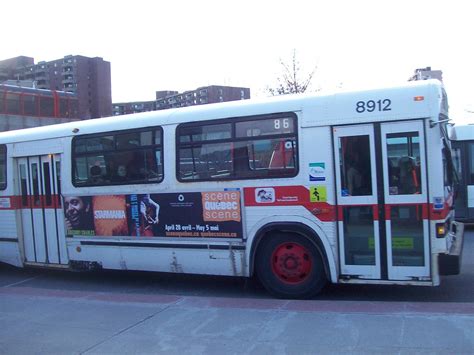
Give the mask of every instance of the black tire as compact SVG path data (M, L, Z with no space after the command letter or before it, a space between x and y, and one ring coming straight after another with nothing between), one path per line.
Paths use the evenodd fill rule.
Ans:
M260 243L256 257L256 269L257 275L260 281L269 293L279 298L296 299L307 299L315 296L324 286L327 282L327 278L322 257L315 244L306 238L300 235L291 233L275 233L270 235L266 235Z

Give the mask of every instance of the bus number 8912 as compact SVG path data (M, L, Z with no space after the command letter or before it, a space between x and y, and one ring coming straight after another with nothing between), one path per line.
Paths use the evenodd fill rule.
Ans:
M362 101L358 101L356 104L356 111L359 113L369 112L380 111L391 111L391 100L389 99L382 99L384 100L380 100L374 101L375 100Z

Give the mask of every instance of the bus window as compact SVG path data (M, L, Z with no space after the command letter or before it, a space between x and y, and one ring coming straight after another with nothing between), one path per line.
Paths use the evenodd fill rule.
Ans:
M129 133L117 135L116 138L116 148L119 149L125 149L136 148L140 146L141 145L140 132L132 132L134 133ZM151 142L147 144L149 145Z
M177 141L178 161L177 174L180 181L240 179L295 176L297 172L297 143L295 129L295 116L290 114L261 117L233 119L234 123L199 123L185 124L178 126L178 137Z
M114 150L114 137L111 135L103 135L103 136L87 138L79 138L75 140L74 145L74 149L75 153L94 152L98 151L100 152Z
M180 150L179 171L180 179L185 180L212 179L221 178L225 176L230 176L232 170L231 143L223 143L221 144L206 144L199 147L191 148L185 148Z
M443 174L444 186L448 187L452 187L455 181L457 181L456 177L457 175L457 171L453 161L452 152L449 148L445 147L444 147L442 151L443 169Z
M119 132L90 136L79 137L73 141L73 148L74 186L111 185L159 182L163 179L162 152L162 133L161 129Z
M463 178L462 177L463 171L462 167L461 154L461 148L459 147L454 147L454 145L451 152L454 168L455 169L459 179Z
M26 165L24 164L20 164L20 180L21 200L21 206L24 207L28 207L29 202L28 199L28 185L27 174Z
M179 140L180 143L210 141L223 139L227 139L231 137L231 124L209 124L207 125L193 126L187 127L183 127L180 129Z
M6 189L6 146L4 145L0 145L0 190L2 190Z
M61 166L59 161L57 161L55 162L56 170L55 169L56 173L55 179L56 177L57 195L57 205L60 206L62 205L61 194Z
M52 204L52 188L51 184L50 167L50 163L48 162L43 162L43 169L44 187L44 191L45 201L44 199L45 206L51 206Z
M295 167L296 149L296 142L291 140L279 140L272 142L273 149L271 153L270 163L268 165L270 169L286 169Z
M372 188L370 152L370 144L368 135L363 135L361 136L355 136L341 137L339 143L339 150L341 166L341 190L343 195L358 196L367 196L372 195Z
M389 162L389 191L390 195L417 194L421 193L420 159L419 138L418 133L414 132L401 133L387 134L387 151Z
M31 163L32 186L33 192L33 202L34 206L40 206L41 203L40 198L40 185L39 176L38 165L37 163L33 163L32 165Z

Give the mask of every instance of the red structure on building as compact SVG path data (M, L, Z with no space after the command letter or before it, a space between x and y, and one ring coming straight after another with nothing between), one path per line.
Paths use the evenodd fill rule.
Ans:
M111 75L110 62L105 61L99 57L92 58L76 55L68 55L63 58L47 62L43 61L35 64L33 58L22 56L0 61L0 82L7 80L29 80L35 82L36 88L54 91L63 91L75 94L78 102L77 111L78 118L85 119L112 116L111 81Z

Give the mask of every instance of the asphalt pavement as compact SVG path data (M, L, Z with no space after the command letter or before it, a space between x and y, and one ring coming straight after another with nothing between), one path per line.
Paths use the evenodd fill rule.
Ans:
M474 354L474 305L472 294L451 299L449 292L442 298L431 301L415 298L408 300L393 298L373 301L368 298L338 299L336 287L336 299L321 298L304 301L232 296L198 295L179 293L112 292L106 288L63 289L40 283L45 278L37 277L32 281L25 272L23 279L15 279L7 273L0 288L0 354L263 354ZM464 253L463 267L468 266L469 270L462 269L462 275L445 278L444 287L471 291L472 275L472 249ZM361 286L361 293L379 288ZM471 230L469 237L474 236Z
M0 288L0 318L2 326L0 333L0 353L5 354L326 354L355 354L359 353L402 354L422 353L437 354L474 354L474 305L470 303L433 303L337 301L295 301L268 299L223 298L163 295L117 294L93 292L46 290L24 287Z

